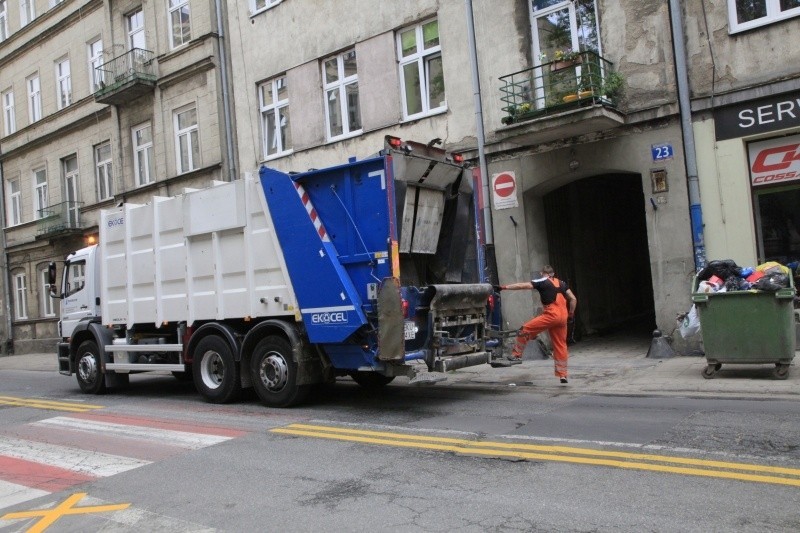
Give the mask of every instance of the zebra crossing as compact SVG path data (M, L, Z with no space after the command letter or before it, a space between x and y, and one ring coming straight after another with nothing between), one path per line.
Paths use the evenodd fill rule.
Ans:
M49 405L44 401L12 401L5 398L5 405L34 407L66 412L57 416L0 428L0 529L4 524L1 518L4 509L53 493L74 488L86 483L132 470L168 458L225 442L246 434L243 430L162 419L130 416L101 412L96 405L89 409L70 409L66 406Z

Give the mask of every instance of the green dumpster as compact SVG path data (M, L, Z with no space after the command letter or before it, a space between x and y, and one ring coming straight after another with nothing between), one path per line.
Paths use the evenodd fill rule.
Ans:
M795 353L796 341L793 306L795 288L793 278L789 276L790 287L773 292L759 291L736 291L717 293L702 293L697 290L699 281L695 275L692 287L692 300L697 307L706 358L708 364L702 373L705 378L713 378L723 364L774 364L773 376L779 379L786 379Z

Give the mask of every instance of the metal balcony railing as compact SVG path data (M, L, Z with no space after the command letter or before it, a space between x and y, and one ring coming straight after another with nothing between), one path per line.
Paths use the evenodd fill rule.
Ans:
M143 49L135 48L124 54L114 58L95 68L95 78L98 88L94 95L96 101L115 104L127 101L151 90L155 85L157 78L154 65L154 53Z
M502 109L507 114L502 120L505 125L560 112L582 106L598 104L615 107L622 88L622 80L619 74L612 70L613 64L592 51L584 51L566 60L548 62L523 70L499 78L504 84L501 88L503 105Z
M49 236L73 230L78 230L82 229L80 210L83 202L62 202L37 211L37 228L36 237L42 237Z

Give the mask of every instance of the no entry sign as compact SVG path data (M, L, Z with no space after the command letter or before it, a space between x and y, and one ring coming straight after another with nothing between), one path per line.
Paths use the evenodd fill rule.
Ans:
M493 205L495 210L518 207L516 188L516 179L514 171L507 171L492 175Z

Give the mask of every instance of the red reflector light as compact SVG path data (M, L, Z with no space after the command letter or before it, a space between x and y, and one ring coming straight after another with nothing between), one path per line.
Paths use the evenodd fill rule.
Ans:
M402 144L402 140L400 138L388 136L387 140L390 146L394 148L400 148Z
M490 295L487 302L490 312L494 311L495 305L495 297L494 295Z
M403 317L408 319L409 305L408 301L404 300L401 300L402 304L402 307Z
M453 161L456 163L463 163L464 159L463 155L461 154L454 154L453 157Z

